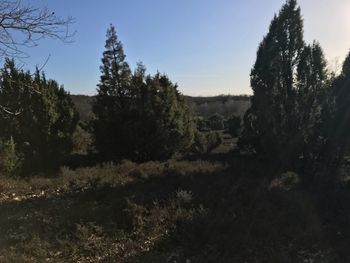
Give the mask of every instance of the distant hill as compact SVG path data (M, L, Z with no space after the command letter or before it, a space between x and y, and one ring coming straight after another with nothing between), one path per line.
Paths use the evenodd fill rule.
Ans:
M243 116L245 112L250 106L250 96L246 95L218 95L220 96L206 97L197 97L185 96L185 100L186 100L193 115L197 115L209 117L210 116L217 113L222 115L227 118L232 115ZM81 120L86 121L90 120L93 116L92 109L92 102L94 98L93 96L81 95L70 95L80 115Z

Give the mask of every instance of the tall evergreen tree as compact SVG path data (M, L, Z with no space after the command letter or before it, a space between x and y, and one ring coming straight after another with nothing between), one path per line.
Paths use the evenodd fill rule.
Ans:
M328 148L326 148L327 156L327 164L331 170L337 169L339 166L341 161L345 154L349 152L350 148L350 137L349 135L350 123L350 54L350 52L344 62L341 74L334 80L332 87L332 93L331 100L333 100L333 110L331 113L331 121L327 123L327 127L326 134L329 138L328 143Z
M257 58L251 73L251 84L253 92L251 109L246 114L244 121L244 129L240 142L240 146L250 146L257 152L267 157L288 160L295 160L302 154L306 138L311 136L307 130L314 127L319 109L320 97L327 78L325 67L325 62L322 51L318 44L306 46L303 39L303 22L296 0L288 0L277 15L273 18L268 33L264 38L257 51Z
M131 91L131 71L125 59L126 57L124 53L123 47L117 36L116 31L114 26L110 25L106 35L105 51L103 53L102 63L100 70L102 74L98 86L96 100L93 106L93 111L96 117L93 124L96 144L97 149L107 158L118 157L128 155L127 151L130 142L126 139L128 135L127 124L131 106L130 101L133 95Z
M252 105L249 114L254 115L254 123L249 125L253 126L254 136L259 138L253 146L259 153L267 154L273 156L279 153L278 152L289 139L288 136L295 128L294 118L291 115L295 106L294 102L295 92L295 73L299 58L304 45L303 36L303 26L300 11L295 0L288 0L277 15L273 19L270 26L269 32L264 38L257 52L257 58L251 73L251 84L254 94L252 98Z
M95 139L97 148L105 159L128 158L141 161L146 160L165 159L189 147L193 139L192 120L183 98L177 89L167 76L158 73L154 76L147 76L145 66L140 62L133 75L126 61L122 45L117 37L115 29L112 25L107 32L106 50L103 54L100 83L98 87L98 94L93 109L95 115L94 126Z
M326 62L321 48L318 43L314 42L313 45L309 45L305 47L301 55L297 71L297 78L298 82L297 86L296 109L296 114L298 119L297 126L298 128L297 139L299 139L298 145L300 146L299 150L305 158L309 161L315 160L319 157L320 151L324 144L324 142L321 137L323 137L323 127L325 123L325 113L329 97L330 85L329 75L326 69Z

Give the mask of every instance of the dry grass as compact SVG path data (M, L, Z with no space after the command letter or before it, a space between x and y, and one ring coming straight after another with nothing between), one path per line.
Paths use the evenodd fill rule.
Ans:
M151 162L140 164L124 161L116 165L112 164L74 170L62 166L59 175L47 177L39 176L24 180L5 178L0 179L1 198L0 203L0 262L147 262L151 263L178 262L319 262L347 262L349 258L347 250L350 234L345 225L349 218L348 207L339 205L333 212L325 207L318 197L301 189L294 173L286 173L271 182L265 178L275 170L253 159L233 158L230 164L204 160L186 161ZM345 203L343 196L341 200L334 199L337 204Z
M166 189L149 195L147 189L159 187L157 180L164 180L165 178L188 177L198 174L206 175L225 168L220 164L201 161L191 162L170 161L165 163L155 162L136 164L129 161L124 161L117 165L109 164L91 168L81 168L74 171L66 167L62 167L58 177L35 177L24 180L5 178L0 179L1 194L0 207L1 218L0 241L0 262L125 262L144 252L150 251L156 243L169 237L175 230L177 224L191 222L206 212L202 207L193 205L191 192L171 186L174 190Z

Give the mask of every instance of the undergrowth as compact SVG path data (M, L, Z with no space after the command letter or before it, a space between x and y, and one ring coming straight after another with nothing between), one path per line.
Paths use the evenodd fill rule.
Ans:
M73 170L63 166L58 175L42 176L20 179L4 177L0 178L0 262L173 262L347 262L349 258L347 251L350 236L346 226L349 218L346 202L331 213L338 215L330 217L323 201L316 195L303 190L299 185L298 174L291 172L280 173L256 160L248 158L233 158L231 163L224 163L207 160L154 162L138 164L129 161Z

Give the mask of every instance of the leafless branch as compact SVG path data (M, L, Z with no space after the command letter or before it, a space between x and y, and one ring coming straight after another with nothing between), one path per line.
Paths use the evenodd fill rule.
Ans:
M4 0L0 2L0 57L15 57L26 56L26 54L23 50L24 47L33 47L38 45L38 43L41 39L48 38L57 39L66 43L72 42L75 32L71 32L69 27L75 20L71 17L64 19L55 15L55 13L50 11L46 8L42 9L23 5L20 0L13 1L9 0Z
M45 38L50 38L59 40L66 43L71 43L76 32L71 32L69 27L74 21L73 17L69 17L64 19L55 15L55 13L50 11L46 8L37 8L23 5L20 0L0 0L0 61L7 57L24 58L28 56L24 51L24 48L37 46L39 41ZM21 109L12 110L3 104L0 104L0 114L10 116L16 116L22 113ZM19 89L28 88L34 93L41 94L37 88L23 83L15 83ZM49 55L44 64L39 71L46 65L50 57Z
M39 68L39 71L40 73L47 64L50 59L51 55L52 54L49 54L43 65Z

